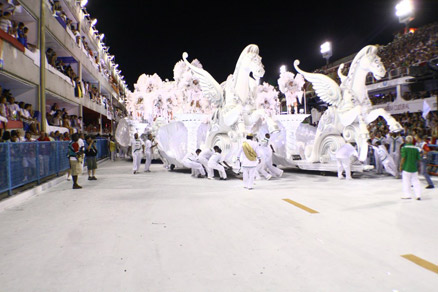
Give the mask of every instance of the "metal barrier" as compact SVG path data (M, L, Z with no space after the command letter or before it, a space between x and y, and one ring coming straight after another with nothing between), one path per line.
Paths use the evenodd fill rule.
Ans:
M13 189L17 188L26 184L36 182L39 184L41 180L52 175L58 175L69 168L69 161L67 157L68 146L70 142L60 141L54 142L31 142L9 143L0 143L0 193L7 192L11 195ZM98 151L97 159L101 159L107 157L109 153L107 140L101 139L96 140L96 147Z

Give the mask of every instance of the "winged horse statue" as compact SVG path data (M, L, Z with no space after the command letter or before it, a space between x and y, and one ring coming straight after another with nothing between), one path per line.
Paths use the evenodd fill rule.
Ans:
M321 118L317 129L313 146L308 146L305 152L306 160L312 162L326 162L330 155L335 153L340 146L346 142L356 142L359 149L359 157L360 161L364 161L367 157L369 133L366 126L380 116L386 120L391 132L401 131L402 127L390 114L383 109L372 109L372 105L369 99L366 87L366 78L370 71L378 81L386 75L386 70L383 65L380 58L377 54L378 50L376 46L369 45L365 47L357 54L353 60L347 76L342 75L343 63L340 67L338 74L341 80L341 86L329 77L323 74L306 72L297 67L300 63L298 59L294 61L294 68L305 77L305 79L312 83L316 93L321 99L330 105Z
M210 147L217 145L224 150L225 156L225 160L231 161L235 150L239 147L241 140L246 133L255 133L263 122L267 123L269 131L274 132L279 130L278 124L261 109L257 110L255 100L257 87L260 79L264 76L265 71L259 53L258 45L250 44L242 52L238 60L233 74L228 77L226 81L220 84L205 70L194 66L187 61L188 55L185 51L183 54L183 60L199 80L204 97L208 98L213 105L217 108L213 114L210 123L207 135L205 146Z

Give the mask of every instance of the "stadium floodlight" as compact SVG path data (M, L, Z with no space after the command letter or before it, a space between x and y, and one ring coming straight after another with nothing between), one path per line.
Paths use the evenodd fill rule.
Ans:
M80 0L81 7L85 7L87 5L88 1L89 0L82 0L81 2Z
M329 62L329 60L332 55L332 47L331 42L327 41L320 46L320 51L324 59L326 59L326 64L330 63Z
M283 64L280 68L280 74L285 73L287 71L287 67L284 65Z
M396 13L395 13L398 18L400 23L404 23L406 27L405 30L406 34L409 30L409 24L415 17L415 11L414 4L413 0L401 0L395 7Z
M105 34L103 33L101 34L100 35L100 41L104 41L103 40L105 36Z
M91 25L92 27L96 25L97 23L97 18L95 18L91 21Z

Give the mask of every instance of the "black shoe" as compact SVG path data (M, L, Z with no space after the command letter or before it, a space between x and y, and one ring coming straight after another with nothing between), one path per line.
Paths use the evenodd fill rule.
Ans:
M98 179L94 176L90 179L92 180L96 180Z
M93 178L92 177L88 177L88 180L93 180Z
M83 187L77 184L75 184L74 186L73 184L73 189L80 189Z
M428 189L433 189L434 187L434 185L429 185L425 188Z
M220 178L220 180L227 180L227 178Z
M415 199L420 201L421 199L421 197L417 197L419 198Z

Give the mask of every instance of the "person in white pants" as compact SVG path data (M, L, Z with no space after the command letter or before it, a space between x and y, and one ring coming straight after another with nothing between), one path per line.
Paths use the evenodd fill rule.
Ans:
M144 153L145 148L144 143L138 136L138 132L134 134L134 138L135 139L131 140L131 147L133 162L133 173L136 174L138 170L139 171L141 163L141 160Z
M389 154L385 146L383 145L382 145L381 141L377 141L376 143L377 144L372 146L375 152L379 158L383 167L385 170L387 172L395 177L397 177L397 168L392 158Z
M190 152L186 154L183 159L182 162L184 166L191 169L191 173L193 177L199 177L200 174L203 178L205 176L205 172L203 167L201 163L199 162L198 161L198 153L195 154Z
M152 148L156 146L156 144L154 145L152 144L154 140L152 135L150 134L149 133L148 138L145 143L145 167L144 171L146 172L150 172L150 168L152 157Z
M354 143L346 143L343 145L337 150L336 155L337 164L338 178L341 179L343 178L342 172L345 171L345 176L347 180L348 180L352 179L351 174L351 158L352 156L357 158L358 154L356 150L352 144L356 144Z
M214 175L214 170L218 170L220 177L221 180L227 180L227 174L226 174L224 166L221 164L223 161L221 153L222 151L219 146L214 146L214 149L213 147L214 152L210 158L208 162L208 167L213 170L211 172L212 177L208 176L209 179L213 179Z
M245 141L243 142L238 155L241 165L243 175L243 179L244 187L249 190L253 189L255 174L258 165L260 161L260 151L257 142L253 141L253 135L248 134Z
M274 150L271 144L269 143L270 135L269 133L265 133L265 138L261 141L260 146L262 151L264 155L264 161L262 161L269 172L273 175L277 177L281 177L284 171L274 166L272 160L272 156L275 151Z
M399 132L397 133L392 133L387 137L386 142L389 146L389 153L393 160L396 165L397 169L398 170L400 163L400 150L401 146L404 142L402 137L401 137Z
M418 176L418 162L421 160L420 149L412 144L413 142L413 137L410 135L406 137L406 143L401 149L401 156L400 169L399 169L402 173L402 177L403 191L404 195L401 199L411 199L412 197L410 190L412 185L417 200L421 200L421 189L420 182Z
M209 160L214 153L214 150L210 149L207 149L203 150L197 149L202 152L198 155L198 160L204 167L207 173L208 178L213 178L214 174L214 173L213 169L208 166L208 164Z

